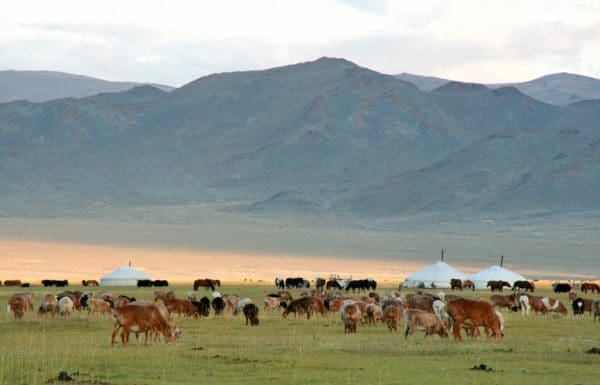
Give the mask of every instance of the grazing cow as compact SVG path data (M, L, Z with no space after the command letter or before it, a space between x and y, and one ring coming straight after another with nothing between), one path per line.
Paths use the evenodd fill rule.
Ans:
M338 289L340 290L346 287L344 286L343 288L341 285L336 279L331 279L326 282L326 288L327 290L334 289Z
M326 282L326 280L320 277L316 277L315 281L315 285L316 289L321 291L324 290Z
M470 280L464 280L462 283L463 290L464 289L469 289L473 291L475 290L475 284Z
M99 286L99 282L96 280L82 280L82 285L85 286Z
M154 291L154 302L156 302L160 299L162 300L171 299L176 297L175 293L172 291L170 291L167 293L163 291Z
M259 324L259 320L258 316L259 310L257 306L252 303L248 303L243 307L242 311L245 317L246 322L246 326L248 326L248 321L250 321L250 325L253 326L258 326Z
M572 307L574 315L583 315L585 311L585 304L582 298L576 298L572 303Z
M448 322L449 316L447 312L446 304L443 302L439 300L434 300L433 305L432 303L433 312L438 318L439 319L446 324Z
M535 285L533 282L520 280L521 281L515 281L512 287L512 290L518 290L518 291L522 290L527 291L533 293L535 290Z
M41 316L49 312L53 316L59 312L58 304L58 300L56 296L52 294L47 294L42 297L41 304L38 310L38 315Z
M544 297L540 300L549 312L557 312L563 315L567 315L567 310L565 306L561 302L556 299Z
M208 317L210 312L210 301L207 297L203 297L200 301L191 300L192 305L196 308L197 312L200 316Z
M264 305L264 311L268 308L270 308L272 312L273 311L281 306L281 301L279 297L266 296L263 301Z
M133 302L122 307L111 310L115 321L111 339L111 346L113 346L116 334L122 328L121 336L122 344L127 345L130 332L145 333L145 339L144 344L147 345L148 333L154 331L162 333L167 343L180 336L180 331L175 326L164 314L156 303L150 302L138 302Z
M167 287L169 286L169 282L166 280L156 280L152 281L152 286L157 287Z
M386 306L383 311L383 318L390 332L397 332L397 326L402 316L401 308L397 306Z
M450 281L451 290L457 289L461 291L463 290L463 283L461 279L456 278L452 278Z
M23 317L26 310L29 309L29 304L26 298L22 296L18 295L13 295L9 300L8 305L9 303L9 310L13 312L15 320L19 320Z
M279 291L278 294L279 298L283 301L292 301L293 299L292 295L287 291Z
M490 297L491 303L494 307L497 307L501 309L503 308L510 309L517 305L517 296L516 294L506 295L501 295L495 294Z
M111 308L112 310L110 303L106 301L97 299L89 299L87 300L88 310L88 314L95 313L97 312L102 314L103 313L111 314Z
M594 317L594 323L596 322L596 318L599 317L600 317L600 300L594 300L592 303L592 310Z
M30 312L34 310L34 294L31 292L24 292L22 293L17 293L12 296L9 300L17 296L21 297L24 299L28 306L27 308Z
M460 333L460 328L462 324L469 320L473 326L471 334L473 337L475 333L474 327L485 326L486 334L490 328L498 342L502 339L502 334L496 313L493 307L490 303L482 301L463 299L458 299L447 302L447 309L448 313L453 322L453 332L456 343L462 340Z
M128 303L136 301L136 299L132 297L128 297L123 295L120 295L116 298L115 299L113 305L114 308L121 307L128 304Z
M176 313L180 315L182 314L189 317L198 318L198 312L196 307L188 300L183 300L175 298L168 298L164 300L164 303L170 314L171 313Z
M406 304L407 308L412 309L417 309L433 313L432 305L434 300L439 299L439 297L435 297L430 295L426 295L412 294L406 294Z
M355 304L348 304L341 309L340 314L341 319L344 324L344 333L357 333L357 326L358 322L362 319L362 315L359 307Z
M148 279L141 279L137 280L137 287L152 287L152 280Z
M222 297L216 297L211 301L211 305L215 314L216 315L220 315L224 311L226 306L225 302Z
M240 299L237 295L231 294L229 295L224 295L223 298L226 304L228 313L230 310L234 315L236 310L238 303Z
M275 279L275 286L277 289L281 289L281 290L285 288L285 280L282 278L278 278L280 277L276 278Z
M64 296L59 300L58 304L60 316L64 316L62 317L68 316L72 314L74 309L74 304L72 299L68 296Z
M313 302L314 298L309 296L304 296L292 301L288 304L286 309L282 313L282 317L287 319L288 314L293 313L297 316L305 313L307 315L307 319L310 319L311 312L311 308L314 308Z
M566 293L570 292L572 288L570 284L566 283L553 283L552 287L554 292L557 293Z
M584 307L584 312L589 312L591 316L592 314L592 305L593 301L592 299L584 298L579 297L577 293L573 292L569 292L569 299L572 301L579 298L583 301Z
M248 298L242 298L244 299L239 299L234 310L234 315L237 315L238 313L242 313L245 306L249 304L253 303L252 299Z
M581 284L581 291L587 294L587 291L591 291L593 293L600 294L600 287L598 284L587 282Z
M4 282L4 286L8 287L12 286L16 286L20 287L22 285L22 281L17 279L18 280L5 280Z
M372 303L370 303L365 306L365 311L367 319L369 325L375 325L378 321L383 319L383 312L381 308L376 304Z
M493 292L497 291L502 292L504 286L505 287L511 288L511 286L508 282L500 280L490 280L492 281L488 281L486 287L490 287L491 291Z
M196 279L193 284L193 290L196 291L201 287L204 287L206 292L209 288L211 291L215 291L215 287L213 281L210 279L207 278L203 279Z
M286 278L285 281L285 286L287 289L294 288L310 288L310 282L306 280L301 277L298 277L294 278Z
M437 334L442 338L448 338L448 334L441 320L433 314L419 309L405 309L403 312L403 317L406 324L405 335L405 339L416 331L425 331L425 337L430 335Z

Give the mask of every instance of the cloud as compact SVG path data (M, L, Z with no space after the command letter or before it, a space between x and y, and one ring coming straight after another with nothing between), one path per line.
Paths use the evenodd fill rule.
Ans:
M477 1L444 2L424 0L412 2L351 0L263 1L241 1L200 2L179 0L169 3L153 0L86 2L72 0L56 3L7 0L0 18L0 37L1 69L45 69L84 74L114 80L159 82L179 86L200 76L216 72L261 69L315 59L321 56L344 57L361 65L386 73L414 72L468 81L499 82L527 80L551 72L574 72L600 77L600 11L594 1L488 1L483 5Z

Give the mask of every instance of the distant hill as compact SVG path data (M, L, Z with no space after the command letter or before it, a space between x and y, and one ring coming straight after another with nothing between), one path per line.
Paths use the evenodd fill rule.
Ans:
M513 87L525 94L545 103L562 106L584 100L600 99L600 79L580 75L565 73L558 73L544 76L530 81L517 83L486 84L487 87L494 89L505 87ZM425 91L430 91L441 86L446 84L452 80L404 73L396 76L398 78L410 82Z
M492 89L482 85L452 82L427 93L405 81L364 68L343 59L322 58L315 61L260 71L224 73L203 77L169 93L147 85L116 93L104 93L79 99L68 98L39 103L22 101L0 104L0 215L75 215L95 212L103 207L128 207L208 203L217 203L228 210L283 215L326 213L333 215L375 217L435 214L439 217L490 215L510 218L525 215L552 215L600 209L600 151L600 101L583 101L563 108L543 103L511 87Z
M40 102L69 97L78 98L95 95L99 93L125 91L143 84L130 82L113 82L80 75L49 71L23 71L7 70L0 72L0 103L18 100L26 100L32 102ZM155 84L149 84L164 91L171 91L173 87Z

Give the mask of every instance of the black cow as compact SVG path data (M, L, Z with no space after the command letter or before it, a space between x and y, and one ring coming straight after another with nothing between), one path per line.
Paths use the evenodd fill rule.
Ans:
M196 308L198 313L202 316L207 317L209 316L210 302L207 297L202 297L204 298L208 301L208 305L204 302L200 301L191 301L191 302L195 307Z
M137 287L151 287L152 285L152 281L148 279L141 279L137 281Z
M152 280L152 285L156 287L168 287L169 285L168 281L166 280L154 280L153 282Z
M250 325L253 326L257 326L259 325L259 321L258 316L259 311L258 307L254 304L252 303L248 303L250 304L246 304L243 308L243 313L245 317L246 321L246 326L248 325L248 321L250 321Z
M59 287L64 287L68 286L68 280L55 280L45 279L41 281L42 285L46 287L54 286Z
M457 289L461 291L463 290L463 287L462 280L457 278L452 278L450 281L451 290Z
M315 286L317 290L321 290L325 288L326 280L322 278L318 277L315 280Z
M502 292L503 288L504 287L511 288L511 286L508 282L500 280L492 280L487 282L487 286L485 287L490 287L492 292L497 291Z
M290 289L291 288L310 288L310 282L300 277L296 277L298 278L286 278L285 280L285 284L286 288Z
M516 289L532 292L534 292L535 288L535 286L533 282L525 281L515 281L513 285L512 290L518 290Z
M213 299L211 303L213 309L215 313L215 315L220 315L223 311L224 310L226 305L224 300L220 297L217 297Z
M332 289L339 289L339 290L343 289L336 279L331 279L326 282L326 288L327 290Z
M284 289L285 287L285 280L282 278L275 278L275 284L276 288L280 289Z
M567 293L571 291L571 285L567 283L555 283L552 285L554 293Z
M572 303L572 307L574 315L583 315L585 311L585 305L584 301L580 298L576 298Z

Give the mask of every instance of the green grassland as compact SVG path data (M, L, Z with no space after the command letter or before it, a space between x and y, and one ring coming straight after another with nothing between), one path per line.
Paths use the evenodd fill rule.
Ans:
M144 346L142 337L138 343L133 336L128 347L117 344L111 348L109 344L113 323L109 316L77 312L68 319L39 318L35 313L27 313L23 320L16 322L10 312L0 316L0 383L9 385L60 383L56 378L61 371L67 371L74 379L69 384L293 384L522 384L528 385L573 384L600 384L600 355L585 353L589 349L600 346L600 323L594 324L589 314L582 317L551 315L547 317L505 312L506 324L505 339L499 343L481 337L475 341L466 339L461 343L437 337L424 339L420 332L405 341L402 324L397 333L390 333L382 323L375 326L360 325L356 335L345 334L337 312L325 318L319 316L309 319L282 318L280 312L262 311L262 297L276 290L268 285L222 286L221 293L234 293L260 304L260 327L245 326L244 317L229 315L196 319L176 318L184 336L173 344L155 343ZM139 299L153 299L152 288L107 288L110 293L132 295ZM23 289L0 288L0 301L5 305L10 295ZM472 293L463 292L464 296L489 298L490 293L485 290ZM179 298L185 298L189 287L173 287ZM37 307L41 293L50 292L45 287L34 287ZM471 369L483 363L492 370L483 371ZM549 290L538 290L541 295L550 295ZM569 302L564 293L558 297ZM72 285L69 290L83 290Z

